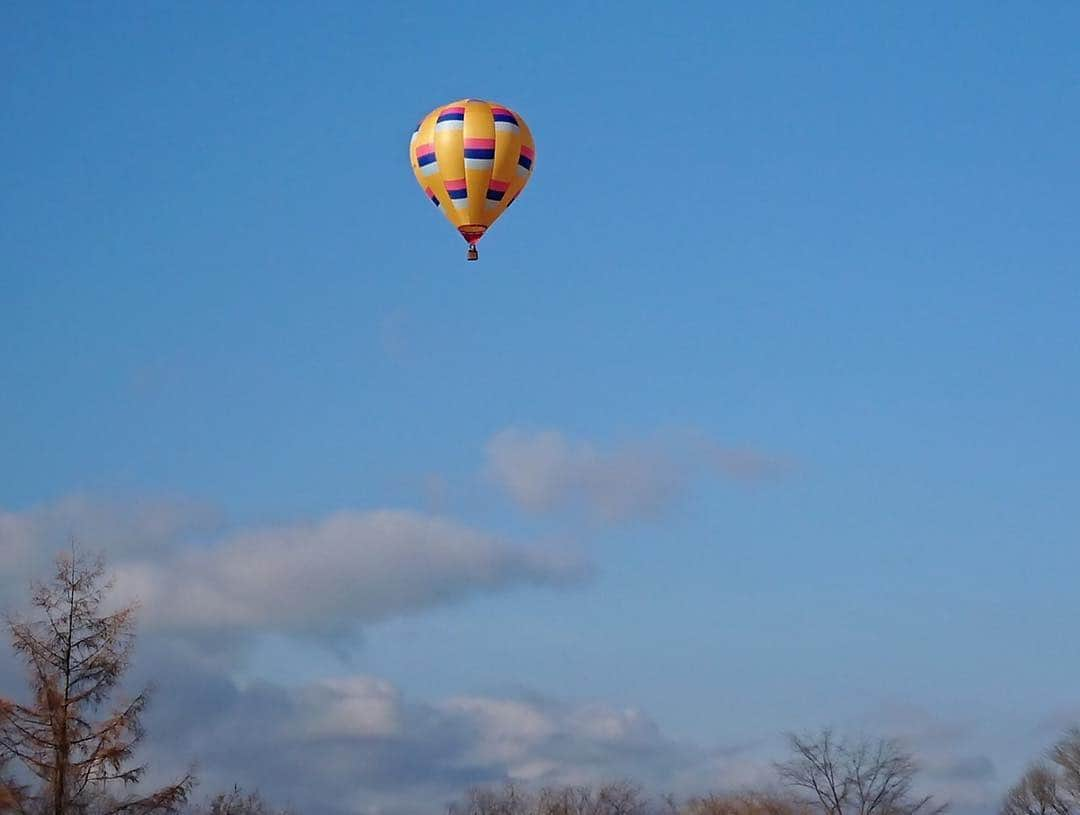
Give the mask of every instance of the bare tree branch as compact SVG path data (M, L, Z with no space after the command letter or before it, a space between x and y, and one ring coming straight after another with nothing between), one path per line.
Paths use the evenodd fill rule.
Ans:
M803 736L789 733L788 739L792 757L786 762L775 765L781 781L799 795L804 804L819 808L826 815L941 815L948 805L935 805L932 796L916 797L912 795L913 780L917 772L916 762L896 741L884 739L871 742L866 740L845 741L837 738L831 730L825 729L816 734Z

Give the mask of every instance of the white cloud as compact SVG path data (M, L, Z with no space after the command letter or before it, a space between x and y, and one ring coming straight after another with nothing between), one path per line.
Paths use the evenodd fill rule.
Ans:
M524 585L557 586L578 581L588 574L587 564L570 552L519 546L448 519L410 511L340 511L310 522L223 532L220 514L194 502L141 500L128 505L78 496L20 512L0 511L0 595L24 592L29 578L46 576L54 552L67 546L72 535L89 551L104 550L115 582L114 602L139 601L145 627L180 631L249 634L269 631L319 634L348 632L357 626Z
M238 783L262 789L272 800L301 803L301 810L355 815L377 811L389 815L440 810L470 787L514 781L534 787L569 784L596 785L619 779L633 780L654 796L669 792L681 797L709 792L775 788L778 781L771 762L786 755L779 734L766 734L763 740L729 746L705 746L672 738L644 710L601 702L571 703L543 696L466 695L425 702L407 699L390 681L368 676L350 676L287 689L263 683L245 689L183 679L198 697L207 686L221 703L170 693L167 682L160 697L169 704L197 711L214 711L212 727L195 722L163 751L155 763L172 766L199 755L207 772L203 787L208 791ZM1002 780L995 775L979 732L911 708L914 719L906 722L874 712L863 722L895 723L897 728L867 730L868 735L901 736L924 768L918 786L966 813L987 812L997 803Z
M621 778L635 781L653 796L670 792L681 798L708 792L770 788L777 784L771 761L785 757L779 734L766 734L763 740L726 746L705 746L671 737L644 710L597 701L574 703L537 695L465 695L429 701L409 699L391 680L363 674L339 676L290 687L262 681L240 686L223 668L194 664L170 647L168 635L149 635L151 661L140 664L139 671L159 681L147 719L146 758L153 769L149 782L162 781L194 759L199 760L202 795L237 785L260 790L273 802L327 815L398 814L442 811L469 788L516 781L534 788L550 785L596 785ZM880 723L867 734L903 737L923 767L918 786L966 814L991 811L1009 778L995 777L983 731L942 721L911 707L912 717L905 721L875 712L862 721ZM994 741L998 749L1010 743L1007 738Z
M401 696L397 688L387 681L367 676L324 679L302 688L298 694L306 711L302 725L302 735L309 738L390 737L400 733L402 725Z
M32 524L30 520L18 514L0 511L0 569L5 576L17 570L19 564L25 564L33 545L34 536Z
M779 474L788 468L784 462L746 449L726 448L698 434L684 434L628 444L603 451L591 442L570 440L557 430L532 431L510 428L495 434L486 445L486 471L490 479L504 490L521 508L539 513L576 508L610 523L657 516L684 494L694 478L723 476L735 480L754 480Z
M580 560L543 550L525 549L445 518L405 511L343 511L306 523L222 532L219 514L191 502L143 501L127 512L121 504L78 497L20 512L0 512L0 579L10 586L23 583L17 563L48 547L62 546L71 532L92 547L108 541L119 594L143 600L138 670L159 683L148 722L150 758L161 775L199 759L206 793L238 783L260 788L278 802L329 815L437 811L469 786L513 779L532 784L593 784L626 776L655 792L693 793L766 784L773 778L769 762L778 755L774 740L726 750L671 739L643 710L604 703L572 704L546 698L470 695L425 702L409 701L391 681L361 674L325 679L291 688L260 681L241 687L229 675L237 665L220 656L259 631L318 632L374 621L525 584L558 585L581 578L586 570ZM658 488L644 471L623 482L618 474L653 455L680 463L693 459L673 446L604 452L554 436L522 434L502 438L519 491L544 505L562 506L568 499L558 491L567 462L592 474L577 482L596 492L595 505L633 514ZM926 787L972 812L990 808L1004 783L976 728L943 722L922 710L896 706L871 712L864 723L874 732L900 735L914 748L923 765ZM0 655L0 687L14 686L19 675L7 653ZM697 455L718 457L737 469L750 465L702 445ZM523 460L533 464L518 473L512 465Z
M104 553L112 562L131 557L156 557L187 542L219 533L224 519L219 510L204 503L188 499L135 496L96 496L76 494L18 511L0 509L0 599L7 603L14 597L24 596L29 581L50 574L55 553L69 547L73 541L87 550Z
M160 708L151 708L149 749L154 766L178 766L197 756L204 770L202 788L208 792L238 784L262 790L272 801L297 804L301 810L328 813L409 813L445 810L445 804L473 786L517 781L535 786L553 784L595 784L622 778L634 779L655 792L693 793L726 786L729 772L744 773L751 763L765 772L769 757L753 758L739 750L713 751L668 738L642 711L603 703L569 704L548 698L469 695L428 702L408 700L392 683L378 677L351 675L288 688L260 682L245 688L213 678L187 676L180 671L161 683L158 704L195 714L184 717ZM175 722L181 718L184 724L172 727L165 742L156 737L155 721Z
M53 551L68 546L72 540L116 556L147 553L221 529L222 513L210 505L189 499L136 496L96 496L74 494L49 503L40 504L18 512L0 510L0 552L8 556L0 559L0 568L13 566L15 558L41 550Z
M123 599L136 599L143 605L145 623L158 628L307 632L331 631L451 603L477 593L497 591L524 584L559 585L582 578L587 570L577 557L517 546L449 520L413 512L385 511L342 511L311 523L236 532L212 546L183 549L163 559L123 562L116 566L117 588Z
M557 729L557 724L546 713L529 703L511 699L497 699L478 697L463 697L449 700L440 706L442 712L458 721L472 731L473 737L470 749L460 757L460 762L482 766L496 763L506 765L508 774L512 776L514 764L528 763L535 757L531 755L536 746L551 738Z

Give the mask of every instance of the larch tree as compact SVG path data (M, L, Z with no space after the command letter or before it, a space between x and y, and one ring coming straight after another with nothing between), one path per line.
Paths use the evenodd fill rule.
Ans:
M129 606L107 612L104 601L111 584L105 578L103 560L86 558L75 550L58 556L52 580L33 586L30 618L7 618L13 649L28 667L32 700L24 705L0 697L0 770L5 761L22 770L19 778L30 783L20 786L0 775L0 811L28 815L155 815L176 812L186 800L195 780L190 771L176 782L152 792L140 789L146 766L134 762L134 751L144 735L140 720L147 703L146 690L123 702L111 703L133 654L135 607Z
M19 812L24 800L25 789L5 772L8 759L0 756L0 813L14 813ZM2 718L6 709L6 703L0 698L0 718Z

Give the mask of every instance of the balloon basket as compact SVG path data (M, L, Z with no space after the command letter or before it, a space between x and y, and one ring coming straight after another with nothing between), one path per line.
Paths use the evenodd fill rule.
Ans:
M475 244L470 244L467 250L467 261L478 261L478 251Z

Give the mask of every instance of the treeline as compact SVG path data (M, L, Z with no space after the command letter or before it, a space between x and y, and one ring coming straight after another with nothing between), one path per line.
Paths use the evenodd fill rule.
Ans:
M775 764L776 784L768 790L712 794L680 802L670 796L654 800L631 782L618 782L591 788L580 786L553 787L533 791L511 783L499 788L476 789L450 808L449 815L941 815L948 806L912 792L917 768L912 756L895 741L842 740L826 729L813 737L789 735L790 757L784 762ZM1017 783L1007 791L997 815L1080 815L1080 728L1072 728L1044 756L1029 767Z
M300 815L268 804L256 793L236 789L193 802L194 772L188 771L158 790L145 790L141 784L146 768L134 758L143 733L141 718L148 700L145 691L117 708L108 705L129 665L134 639L134 607L108 611L103 561L88 559L74 551L58 557L52 580L32 587L30 616L7 619L12 648L29 669L30 693L26 704L0 696L0 815ZM775 781L770 790L715 794L679 801L671 797L652 799L637 785L625 781L593 787L563 786L532 789L512 784L473 790L449 807L449 815L942 815L947 805L916 791L917 763L897 740L844 738L827 729L814 734L788 736L788 759L774 765ZM1080 815L1080 728L1069 732L1006 793L999 815Z
M513 784L497 789L475 789L464 800L450 807L450 815L820 815L942 815L947 805L935 802L932 796L914 794L913 786L917 768L912 756L895 740L843 739L827 729L810 736L789 735L789 760L775 764L776 782L771 790L719 793L694 798L681 802L671 796L655 800L631 782L612 783L594 788L574 786L547 788L533 792Z

